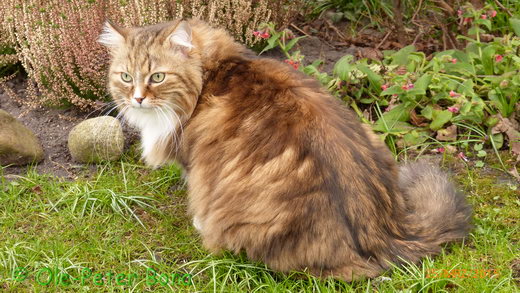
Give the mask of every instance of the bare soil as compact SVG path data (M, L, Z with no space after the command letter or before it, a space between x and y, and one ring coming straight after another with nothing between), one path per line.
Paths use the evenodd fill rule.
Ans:
M26 105L19 103L7 95L1 87L0 90L0 108L6 111L15 117L23 124L34 132L40 141L44 150L44 160L35 166L36 170L40 173L49 173L61 177L73 177L79 166L73 163L67 147L67 136L72 127L87 117L87 114L80 112L73 108L65 109L39 108L33 109ZM19 76L14 79L6 83L11 88L19 95L23 97L25 92L26 82L25 77ZM30 166L12 166L4 169L4 174L24 174Z

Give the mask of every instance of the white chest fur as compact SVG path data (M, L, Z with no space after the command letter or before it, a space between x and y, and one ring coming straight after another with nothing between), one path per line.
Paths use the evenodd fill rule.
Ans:
M125 117L129 123L131 125L139 129L141 133L141 144L143 151L143 157L146 158L150 156L153 151L155 146L166 140L175 130L178 126L178 120L168 115L169 113L155 109L138 109L132 108L125 112Z

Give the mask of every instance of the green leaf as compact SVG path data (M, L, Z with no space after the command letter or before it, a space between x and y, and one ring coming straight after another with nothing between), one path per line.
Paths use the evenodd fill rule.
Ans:
M495 48L492 46L487 46L482 52L482 62L484 69L485 74L488 75L493 75L494 73L494 62Z
M470 111L472 106L470 102L465 102L467 103L464 103L462 107L460 109L460 113L463 114L468 114Z
M475 162L475 166L479 168L482 168L484 166L484 162L480 160L479 160Z
M432 106L428 105L421 110L421 114L426 118L430 120L432 119L433 115L433 110Z
M290 40L285 46L285 51L287 52L292 49L293 46L301 39L305 37L306 36L299 36L301 37L297 37Z
M478 150L477 156L483 158L481 157L485 157L487 154L484 150L480 150L479 152Z
M374 98L362 98L364 99L360 99L359 101L364 104L370 104L374 102L375 101Z
M409 45L399 50L399 51L392 55L392 60L391 65L397 65L404 66L408 64L408 55L416 50L415 46L411 45Z
M381 92L381 94L382 96L387 95L399 94L403 94L405 92L400 85L395 85L390 87L384 91Z
M444 125L445 124L451 120L453 113L447 110L434 110L433 113L432 117L433 119L431 123L430 124L430 129L434 130L435 131L443 127Z
M353 60L354 56L350 55L346 55L341 58L335 63L333 71L334 75L338 76L341 80L346 81L349 79L350 72L354 69L354 67L351 63Z
M274 48L277 46L277 41L280 37L281 34L275 34L277 35L273 35L268 39L267 44L268 42L267 46L258 54L260 55L265 52Z
M358 64L357 68L363 73L366 74L368 79L370 83L370 87L371 87L373 91L378 92L381 90L381 87L383 79L381 76L373 71L365 65L363 64Z
M450 63L445 64L446 72L447 73L451 74L452 73L459 73L467 76L471 76L475 75L475 68L472 64L464 62L458 62L454 64Z
M491 140L492 139L495 146L497 150L501 148L503 145L504 140L503 135L502 133L498 133L491 136Z
M400 104L391 110L383 114L377 121L374 126L374 130L384 132L391 132L395 134L408 132L409 130L413 128L410 124L404 122L410 120L410 112L413 106L405 106L405 104Z
M423 75L414 83L414 89L423 91L425 95L425 93L431 81L432 77L432 75L428 73L427 73Z
M475 151L479 151L483 149L483 145L481 142L480 144L476 144L474 145L474 149Z
M475 22L477 24L481 24L485 26L488 30L491 30L491 21L489 19L485 19L479 18L481 19L476 19Z
M474 91L474 83L472 79L468 79L465 81L459 86L458 91L460 93L467 96L472 96L475 94Z
M430 137L423 131L412 130L412 131L404 135L403 138L404 140L407 145L417 145L423 143Z
M407 106L404 105L406 104L399 104L391 110L387 112L383 113L383 118L387 119L385 120L389 120L408 121L410 118L410 112L412 108L413 107Z
M514 18L510 18L509 20L510 24L514 31L517 36L520 37L520 19Z
M373 128L374 131L377 131L390 134L399 135L405 134L411 130L415 129L414 128L411 124L405 122L399 121L386 121L385 120L386 124L383 123L378 120L374 125Z

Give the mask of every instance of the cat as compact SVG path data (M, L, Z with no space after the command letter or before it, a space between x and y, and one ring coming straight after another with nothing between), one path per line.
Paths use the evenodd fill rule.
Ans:
M256 56L232 38L225 30L211 27L201 20L178 20L149 26L126 28L107 21L98 41L107 47L111 57L108 88L125 120L140 130L144 162L153 167L176 161L183 166L188 182L189 212L206 248L213 253L229 250L235 253L245 252L250 259L264 262L269 267L280 272L307 271L318 277L332 277L347 281L380 275L394 264L419 261L422 257L439 253L441 243L462 239L470 230L471 209L462 193L458 192L448 178L440 169L425 162L416 162L398 166L380 138L366 125L359 122L354 113L320 87L317 81L281 62Z

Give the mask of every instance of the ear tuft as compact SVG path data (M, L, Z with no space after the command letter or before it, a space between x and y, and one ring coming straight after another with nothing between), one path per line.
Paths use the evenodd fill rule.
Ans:
M98 42L107 47L112 49L117 47L121 45L124 41L124 37L122 28L119 27L110 21L109 20L104 23L103 29L98 39Z
M192 43L192 33L190 25L185 21L182 21L177 27L173 33L169 36L169 40L173 43L172 44L184 47L184 49L188 51L192 49L194 47Z

